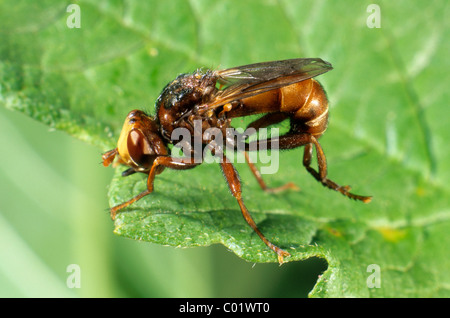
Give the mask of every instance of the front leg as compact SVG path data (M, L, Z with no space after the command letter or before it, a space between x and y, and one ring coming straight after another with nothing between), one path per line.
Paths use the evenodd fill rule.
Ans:
M169 156L160 156L155 159L149 171L147 182L147 189L131 199L125 202L115 206L110 209L110 214L112 219L114 220L118 212L122 209L128 206L149 194L153 191L153 184L155 176L162 170L160 169L166 167L171 169L182 170L190 169L195 167L201 163L195 161L195 158L173 158Z

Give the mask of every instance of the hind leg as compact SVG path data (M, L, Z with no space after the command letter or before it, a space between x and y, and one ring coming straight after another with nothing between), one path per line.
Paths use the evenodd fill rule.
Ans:
M337 191L346 196L352 199L358 200L367 203L371 201L372 197L368 196L362 196L354 194L350 192L351 187L347 185L348 186L341 186L337 184L331 180L327 178L327 168L326 159L323 151L318 141L314 136L310 135L311 143L306 144L304 149L303 164L304 166L311 175L325 186L333 190ZM313 168L311 167L312 149L312 145L314 145L316 149L318 164L318 172Z
M362 196L350 193L350 186L340 186L333 181L327 178L327 170L326 157L320 144L314 136L308 133L297 132L292 134L292 132L280 137L269 139L266 141L253 141L258 144L261 142L267 142L268 147L282 149L293 149L301 146L305 146L303 160L303 164L307 171L318 181L323 185L344 195L352 199L358 200L367 203L371 201L372 197L368 196ZM318 171L311 167L313 144L316 150L318 165ZM253 146L251 141L249 145L249 150Z

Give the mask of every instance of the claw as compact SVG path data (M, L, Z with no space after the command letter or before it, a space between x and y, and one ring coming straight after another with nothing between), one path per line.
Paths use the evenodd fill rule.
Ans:
M277 248L275 252L277 253L277 256L280 267L284 262L284 257L292 256L291 255L291 254L279 248Z

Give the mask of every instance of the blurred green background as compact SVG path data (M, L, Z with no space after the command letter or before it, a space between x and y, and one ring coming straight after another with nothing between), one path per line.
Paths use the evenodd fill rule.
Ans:
M443 120L443 101L448 101L448 58L445 54L448 50L448 1L381 1L381 30L366 27L368 1L315 1L277 0L227 1L190 0L145 2L145 11L140 1L73 1L81 5L81 32L69 32L65 24L66 8L71 1L0 1L0 33L1 81L10 86L0 87L0 104L19 110L51 126L67 130L99 147L92 146L19 113L0 107L0 297L305 297L328 265L322 258L284 264L252 264L240 259L221 245L188 249L178 249L116 237L108 213L107 190L114 171L101 165L101 153L114 142L109 135L119 131L124 116L134 105L151 107L161 88L179 72L191 71L196 67L230 67L253 62L300 57L320 57L332 63L335 69L320 79L332 100L330 130L336 132L323 139L324 146L338 162L354 154L345 152L339 132L387 160L369 172L379 174L373 189L385 194L371 209L380 208L380 220L372 210L370 224L409 224L404 215L421 225L444 225L438 234L443 235L449 214L442 201L429 196L430 192L448 194L449 156L447 121ZM419 275L422 285L393 269L392 287L419 294L424 285L431 294L435 282L442 282L442 293L448 291L444 270L449 261L442 254L434 266L422 271L434 276ZM67 266L77 264L81 271L81 288L67 288ZM428 255L441 252L440 248L423 250L417 252L418 272L428 265ZM435 247L435 241L427 238L428 232L415 228L417 241L426 241ZM383 183L385 176L398 188L393 189ZM364 243L355 254L364 255ZM416 194L398 199L398 194Z

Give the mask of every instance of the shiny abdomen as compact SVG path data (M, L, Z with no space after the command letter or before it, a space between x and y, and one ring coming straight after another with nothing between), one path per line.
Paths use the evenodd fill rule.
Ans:
M317 137L323 134L326 129L328 121L328 101L325 92L319 82L313 79L309 79L294 84L276 89L241 100L241 105L226 113L229 118L255 114L279 112L284 113L290 118L291 124L291 131L309 133Z

